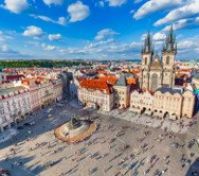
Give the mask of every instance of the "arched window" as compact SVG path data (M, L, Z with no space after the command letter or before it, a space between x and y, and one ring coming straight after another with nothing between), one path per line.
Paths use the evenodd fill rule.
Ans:
M170 63L170 57L168 55L166 58L166 65L169 65Z
M144 60L144 64L147 65L147 57L145 57Z

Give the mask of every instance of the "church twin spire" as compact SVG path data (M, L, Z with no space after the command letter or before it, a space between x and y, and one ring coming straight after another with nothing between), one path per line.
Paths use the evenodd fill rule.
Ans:
M177 52L177 45L174 33L173 31L173 27L171 26L170 30L167 36L163 45L162 53L163 51L163 53L168 52L172 52L176 54ZM152 38L149 32L148 32L146 36L144 41L144 45L142 49L142 54L150 53L153 54L154 52L152 41Z

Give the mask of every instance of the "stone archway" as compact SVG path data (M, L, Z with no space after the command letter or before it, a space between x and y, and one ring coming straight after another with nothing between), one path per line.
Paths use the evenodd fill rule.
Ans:
M163 119L168 118L166 119L170 118L170 116L168 112L165 112L163 116Z
M158 87L158 75L155 73L153 73L151 77L151 85L150 89L153 91L155 91Z
M141 115L142 113L143 115L146 110L146 107L143 107L141 111Z

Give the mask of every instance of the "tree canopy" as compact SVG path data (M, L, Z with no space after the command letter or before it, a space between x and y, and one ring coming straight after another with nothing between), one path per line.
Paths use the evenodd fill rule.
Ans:
M85 66L90 64L89 63L82 61L75 61L59 60L11 60L7 61L3 60L0 60L0 68L12 68L29 67L43 67L47 68L58 67L67 67L83 65Z

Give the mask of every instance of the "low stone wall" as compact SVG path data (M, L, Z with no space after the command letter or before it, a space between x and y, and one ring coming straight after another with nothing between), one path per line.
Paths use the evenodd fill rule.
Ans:
M54 130L54 134L56 138L64 142L73 143L81 142L82 141L89 137L96 131L97 127L98 126L94 123L90 124L90 125L88 129L87 129L81 133L75 136L69 136L71 135L63 136L62 133L62 126L59 127Z

